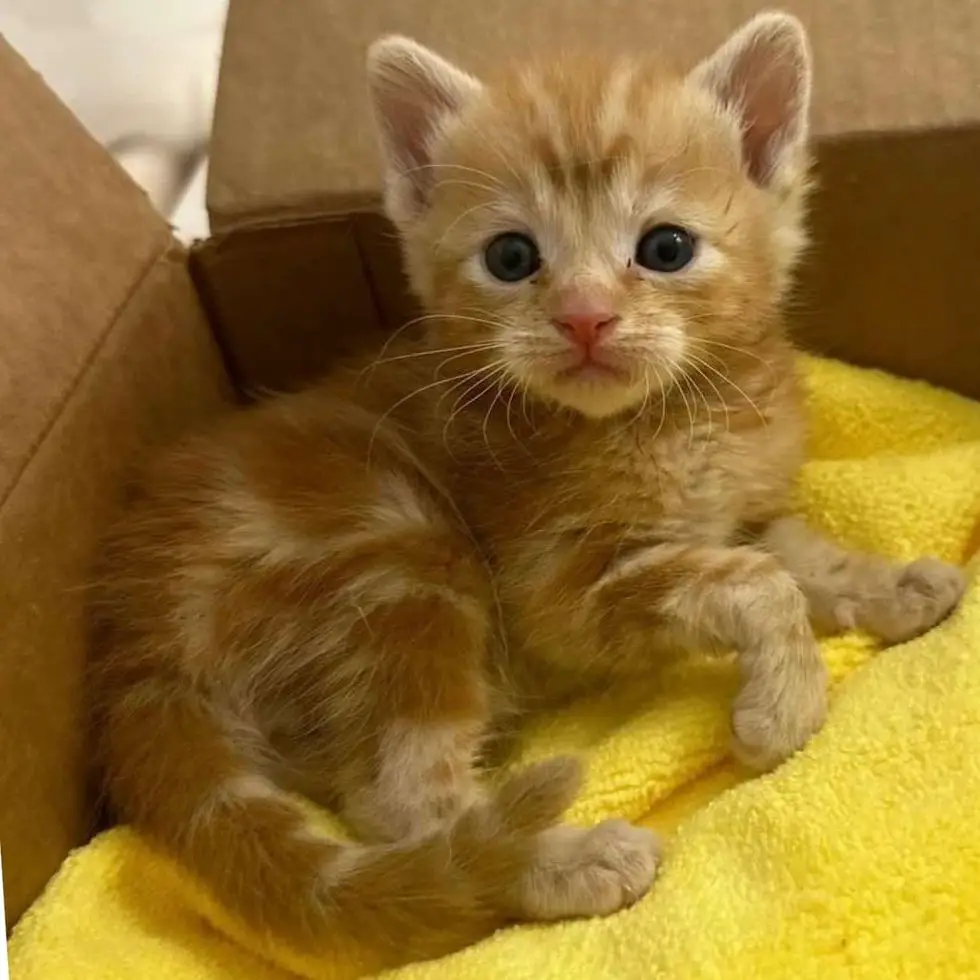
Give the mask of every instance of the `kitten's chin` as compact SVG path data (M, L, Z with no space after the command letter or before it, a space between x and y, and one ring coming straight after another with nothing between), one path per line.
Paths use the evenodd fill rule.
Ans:
M649 385L629 378L596 371L583 371L561 374L528 386L538 391L549 400L590 418L605 418L638 408L640 404L651 392Z
M566 358L515 357L510 364L513 376L523 388L545 401L594 419L606 418L630 411L637 412L644 401L657 398L662 391L673 384L676 368L673 360L661 359L655 369L642 360L608 355L600 359L578 360Z

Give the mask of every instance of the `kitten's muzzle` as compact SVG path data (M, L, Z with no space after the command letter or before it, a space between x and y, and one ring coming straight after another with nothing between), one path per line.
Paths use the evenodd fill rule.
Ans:
M604 290L576 286L561 290L555 298L555 304L551 312L551 322L558 333L587 355L613 332L620 319L613 305L612 299Z
M590 312L571 312L552 319L552 324L561 336L569 342L568 366L559 373L565 378L588 377L593 380L603 377L610 378L622 375L622 371L613 364L607 352L603 349L607 340L613 333L621 318L616 314L604 309L598 309Z

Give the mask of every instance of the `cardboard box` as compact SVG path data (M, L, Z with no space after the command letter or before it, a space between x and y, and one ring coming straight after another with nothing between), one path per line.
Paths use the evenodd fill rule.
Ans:
M376 340L411 315L391 230L378 215L377 170L363 80L363 49L379 32L409 32L477 73L502 57L561 45L649 46L691 63L755 10L756 1L616 0L603 5L583 0L489 0L470 6L442 0L288 0L231 0L208 191L214 237L186 254L140 193L11 50L0 47L0 228L4 234L0 287L0 834L4 846L8 923L22 912L65 856L91 830L81 681L85 659L84 588L91 553L131 464L142 452L229 405L239 390L295 387L325 369L338 352ZM812 30L817 76L815 114L821 190L815 202L814 245L792 313L801 341L817 349L980 395L980 356L973 275L980 248L980 6L969 1L786 0Z

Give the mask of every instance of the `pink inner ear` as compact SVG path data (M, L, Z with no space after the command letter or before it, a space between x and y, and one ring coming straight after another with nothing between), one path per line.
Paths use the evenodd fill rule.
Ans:
M400 181L403 200L410 211L423 205L434 182L431 166L431 141L446 117L460 111L464 105L479 89L479 83L433 53L410 41L404 40L386 44L376 57L371 74L371 87L381 131L382 142L390 179Z
M728 62L726 78L719 79L718 92L723 102L734 110L740 118L743 137L743 149L750 176L759 184L766 184L782 150L800 136L803 123L806 77L805 54L797 45L778 36L761 35L752 39Z
M439 116L445 111L453 108L451 101L437 87L425 85L423 79L402 77L389 78L380 100L393 164L409 178L414 193L420 203L432 181L432 173L426 168L429 161L427 145Z
M427 144L439 119L444 113L458 108L446 92L433 85L424 87L417 81L418 89L401 88L394 90L389 107L388 122L393 142L397 148L401 162L408 167L424 166L428 161Z

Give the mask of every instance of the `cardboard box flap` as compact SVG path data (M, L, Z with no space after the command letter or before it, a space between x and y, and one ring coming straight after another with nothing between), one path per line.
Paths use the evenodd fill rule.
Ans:
M0 153L0 233L3 243L3 261L0 265L0 432L0 502L5 499L33 451L55 419L61 405L139 280L171 242L170 230L141 192L39 78L12 49L0 40L0 132L4 146L17 149Z
M465 5L446 0L375 0L353 4L346 0L294 0L276 5L263 0L236 0L231 4L216 116L209 198L213 228L219 232L239 225L307 215L342 214L374 207L377 199L377 164L364 78L364 54L369 43L382 33L401 32L418 38L477 74L507 57L563 46L600 43L613 49L635 49L641 44L686 66L710 51L727 33L767 4L758 0L687 0L613 0L604 4L553 0L491 0ZM813 120L817 136L966 124L980 120L980 87L976 67L980 21L980 5L966 0L902 0L785 0L779 5L801 17L811 32L815 58L816 84Z
M35 898L71 848L91 832L92 808L85 789L89 754L83 681L86 659L86 587L96 540L103 532L124 476L136 453L219 408L227 396L227 380L186 269L186 255L144 195L18 55L0 41L0 231L4 250L0 269L0 737L0 839L3 843L7 924L11 924Z

